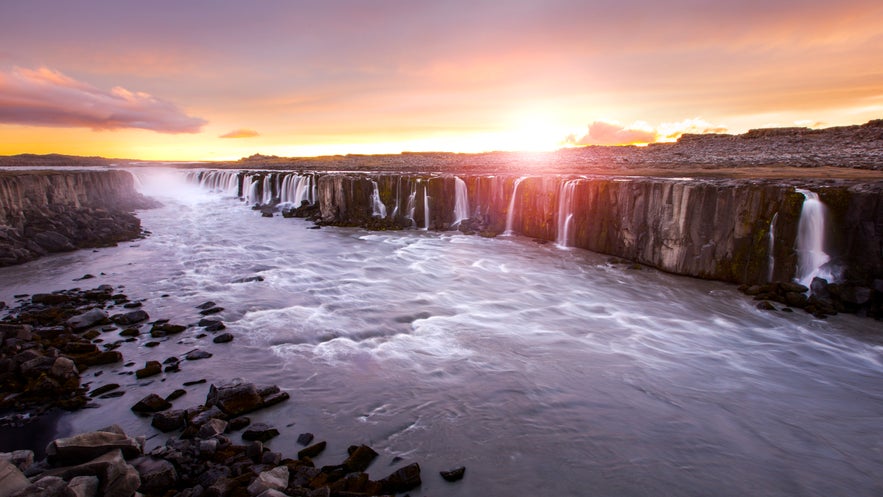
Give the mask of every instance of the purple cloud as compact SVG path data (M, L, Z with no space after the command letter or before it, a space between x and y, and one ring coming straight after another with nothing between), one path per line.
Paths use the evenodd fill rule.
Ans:
M146 129L162 133L198 133L207 121L197 117L188 116L174 104L141 92L133 92L121 87L115 87L108 92L76 80L57 71L43 67L35 70L18 68L5 72L0 70L0 122L36 126L67 127L87 127L96 130L112 130L128 128Z

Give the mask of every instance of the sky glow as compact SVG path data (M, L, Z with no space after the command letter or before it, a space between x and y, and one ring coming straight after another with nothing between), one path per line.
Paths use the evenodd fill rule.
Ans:
M883 5L880 1L748 0L742 2L557 0L415 2L395 1L238 1L138 2L32 0L0 3L0 154L54 153L148 159L189 160L233 159L258 153L270 155L313 155L423 151L553 150L564 146L672 141L683 132L740 132L763 126L828 126L858 124L883 116Z

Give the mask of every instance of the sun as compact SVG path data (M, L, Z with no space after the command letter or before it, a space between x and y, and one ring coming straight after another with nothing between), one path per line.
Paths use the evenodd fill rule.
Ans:
M568 128L552 117L542 113L522 113L514 116L506 126L499 134L499 148L503 150L531 152L554 151L564 146L564 139L568 134Z

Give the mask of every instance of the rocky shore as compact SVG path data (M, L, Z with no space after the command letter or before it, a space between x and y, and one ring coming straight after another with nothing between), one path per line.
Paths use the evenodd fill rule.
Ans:
M0 497L49 496L260 496L265 497L390 495L410 490L421 485L420 465L402 460L399 468L380 479L373 479L365 472L379 454L365 444L349 447L349 456L338 464L317 466L313 461L328 445L310 433L301 433L297 440L303 447L289 456L263 445L280 434L278 428L250 421L249 414L288 401L291 395L275 386L260 386L243 381L211 386L204 401L196 405L178 406L187 390L181 388L164 397L150 392L129 407L133 416L146 416L157 432L133 437L116 425L52 441L45 449L45 458L36 462L34 450L5 446L10 452L0 453ZM91 407L97 402L123 402L123 389L114 382L95 387L82 376L89 368L125 362L119 350L121 343L136 341L148 348L160 346L160 339L181 333L189 326L173 324L167 319L152 320L142 308L143 301L134 301L108 284L85 290L77 289L19 297L18 305L7 310L0 323L0 425L25 430L30 423L58 409L73 410ZM184 362L212 357L211 353L199 347L182 356L138 365L128 362L129 373L140 379L179 372ZM201 329L200 337L218 344L232 343L234 337L216 316L223 309L211 301L195 306L203 318L192 326ZM167 434L167 442L149 451L145 447L147 435L153 438L159 433ZM455 468L438 476L451 482L462 478L465 468ZM184 383L185 388L207 382L203 379Z
M156 202L142 196L135 190L132 175L125 171L0 171L0 267L22 263L50 253L70 251L82 248L110 246L122 241L135 239L142 235L140 221L131 211L157 206Z

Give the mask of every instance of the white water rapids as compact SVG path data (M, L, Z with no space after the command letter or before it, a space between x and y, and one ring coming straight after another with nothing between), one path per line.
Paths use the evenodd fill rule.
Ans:
M111 382L123 383L127 395L63 417L61 436L118 422L131 434L154 434L147 419L135 417L128 408L150 391L165 396L186 381L207 378L210 384L239 377L261 384L276 384L291 394L291 400L250 416L279 428L282 434L267 445L293 457L298 433L310 431L330 444L316 465L340 464L350 444L367 443L381 454L367 471L376 479L411 461L421 463L424 484L411 495L773 496L880 495L883 460L883 347L862 335L883 333L881 323L844 314L820 321L805 313L764 313L732 286L606 263L607 257L580 250L565 251L516 236L496 239L416 230L383 233L347 228L306 229L312 224L299 219L263 218L236 199L194 191L175 171L142 178L145 190L166 203L165 207L138 213L151 237L112 248L56 255L0 271L0 299L12 304L14 295L104 284L124 285L129 298L143 298L150 317L186 324L199 321L196 305L211 299L226 309L221 316L236 339L230 344L214 344L194 327L154 348L145 348L143 337L118 349L136 366L92 368L83 377L95 387ZM199 347L215 354L211 359L182 362L181 372L143 380L118 374ZM183 409L203 402L208 384L192 387L174 406ZM463 464L468 469L462 482L446 484L437 472ZM248 276L263 276L264 282L234 283ZM108 342L119 338L114 331L101 336ZM168 435L156 435L148 444L159 444ZM72 282L87 272L97 278Z

